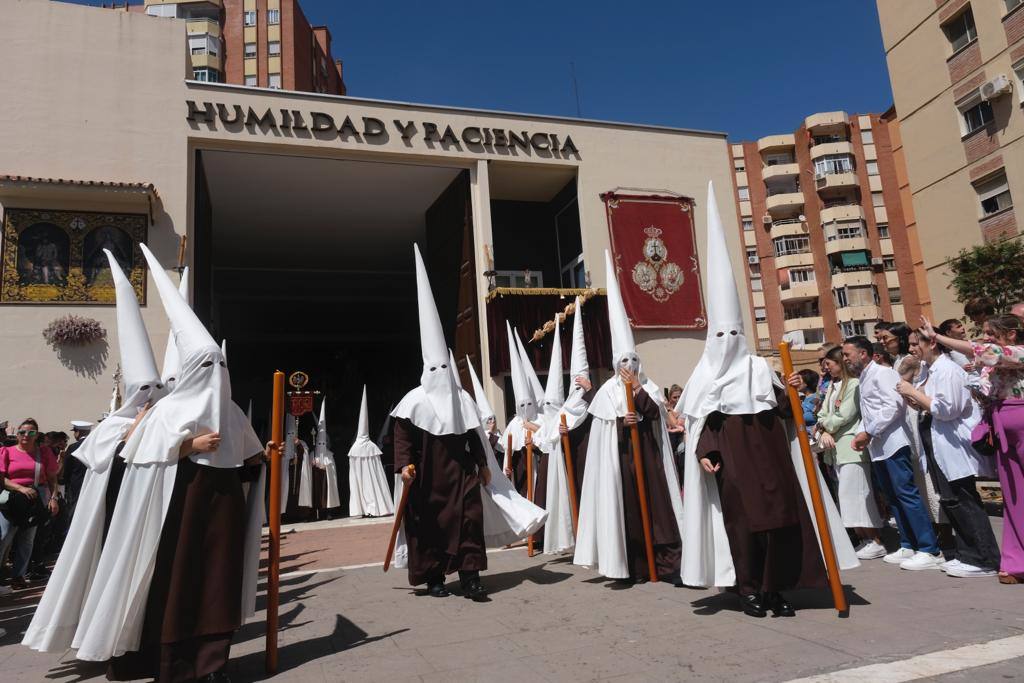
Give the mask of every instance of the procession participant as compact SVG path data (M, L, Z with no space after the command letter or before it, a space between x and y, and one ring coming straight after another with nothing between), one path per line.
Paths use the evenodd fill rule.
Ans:
M321 402L321 409L316 431L316 438L313 451L310 455L312 476L311 480L312 498L312 518L316 520L333 518L331 511L341 507L336 465L333 452L329 447L329 439L327 434L325 413L326 399Z
M168 392L172 391L181 368L181 360L177 345L175 343L173 329L168 334L163 362L161 376L162 381ZM189 301L189 269L186 265L182 270L179 281L178 290L180 296L188 305Z
M182 363L174 389L147 413L125 445L122 454L128 466L108 536L95 573L106 580L93 583L86 599L79 626L72 643L80 660L111 661L107 676L115 680L152 677L160 681L185 681L207 676L222 677L234 631L241 625L246 582L255 582L256 574L245 576L252 550L245 547L247 522L242 480L265 452L241 409L230 398L230 377L219 347L170 282L164 269L145 246L140 244L169 320Z
M678 584L680 563L682 516L679 482L666 426L667 414L661 389L646 377L636 351L632 332L621 296L614 266L607 251L605 255L607 301L615 375L600 387L588 409L593 416L579 514L574 563L593 568L605 577L636 583L646 581L649 576L638 481L631 441L631 429L638 431L657 575ZM628 410L625 382L631 382L635 411Z
M764 358L750 354L745 337L739 297L711 183L707 200L708 226L705 290L708 312L706 348L684 389L676 409L686 419L686 442L682 581L689 586L737 587L745 613L762 618L770 608L776 616L793 616L794 610L780 592L788 589L827 586L825 568L812 516L810 495L794 425L779 418L789 417L789 404L781 384ZM822 496L840 566L845 569L859 564L830 495Z
M510 372L515 403L515 415L508 423L500 441L505 448L504 471L521 496L527 497L526 474L527 439L540 428L537 401L533 389L524 369L524 360L518 349L511 327L506 320L506 327L510 361Z
M72 434L75 440L65 451L64 470L65 500L69 508L69 516L73 516L80 494L88 467L83 461L74 455L83 444L93 428L93 423L82 420L71 420Z
M297 508L304 508L303 515L309 515L313 507L313 463L309 447L299 436L299 417L290 414L286 416L285 445L283 460L292 471L292 475L289 479L290 489L282 489L287 492L288 497L282 497L282 503L285 507L282 511L282 516L289 510L293 511Z
M478 573L487 568L486 543L503 544L532 533L544 522L545 513L519 497L504 478L490 475L497 465L479 423L476 403L457 384L427 274L418 248L414 246L421 347L423 363L420 385L407 394L393 411L395 468L401 475L396 483L395 500L401 500L405 485L411 487L395 550L394 567L407 567L410 585L427 585L430 596L444 597L450 594L445 586L445 576L458 571L464 595L478 602L489 599Z
M536 429L531 432L533 459L532 465L533 479L531 484L532 502L542 509L547 509L548 450L537 442L536 436L545 423L557 417L557 408L545 408L547 389L542 385L517 330L514 334L522 369L532 393L537 411ZM543 547L547 523L533 535L533 543ZM560 387L561 381L561 372L559 371L558 382ZM524 489L521 494L530 499ZM564 390L559 389L559 395L564 395ZM549 513L548 522L553 519ZM525 465L525 459L520 461Z
M356 438L348 452L349 464L349 516L354 517L365 516L376 517L394 514L394 508L390 490L381 461L382 451L369 439L369 423L366 385L363 390ZM321 447L321 440L326 441L326 426L323 425L323 440L318 432L317 447L318 458L322 448L326 451L326 443Z
M499 460L503 460L505 448L501 441L502 432L497 428L496 415L487 398L481 383L473 365L467 355L466 361L470 376L474 395L474 399L478 409L478 414L486 436L491 447Z
M116 298L116 314L120 363L126 398L120 408L93 429L91 424L80 421L72 422L78 440L69 462L79 462L84 472L77 484L75 499L77 510L72 519L65 542L46 588L22 642L26 647L45 652L63 652L69 648L78 625L85 597L94 579L108 525L118 493L125 466L123 460L116 456L144 411L165 393L134 289L111 254L107 252Z

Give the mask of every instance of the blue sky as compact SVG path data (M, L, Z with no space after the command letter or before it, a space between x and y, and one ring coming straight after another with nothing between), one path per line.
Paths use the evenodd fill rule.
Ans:
M330 26L336 56L344 60L349 95L555 115L576 116L570 64L574 61L583 117L724 131L737 140L794 130L808 113L840 109L850 112L884 111L892 101L874 0L793 0L716 2L683 0L657 2L553 1L522 0L512 3L452 1L427 3L399 0L354 3L335 0L302 0L302 5L311 23Z

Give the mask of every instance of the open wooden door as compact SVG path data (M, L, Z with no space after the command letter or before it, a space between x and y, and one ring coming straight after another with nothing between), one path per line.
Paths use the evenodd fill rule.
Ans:
M477 300L475 249L473 233L472 204L468 171L462 171L426 212L426 260L439 313L449 342L455 341L452 347L463 386L470 387L470 381L465 359L467 355L480 370L480 351L479 312Z

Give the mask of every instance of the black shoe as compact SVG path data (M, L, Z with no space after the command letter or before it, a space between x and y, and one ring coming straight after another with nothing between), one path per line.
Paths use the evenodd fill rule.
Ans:
M765 617L767 613L763 605L759 594L752 594L748 595L742 595L741 598L744 613L750 616L760 618Z
M34 570L27 573L27 580L34 582L44 582L49 578L49 573L44 570Z
M791 617L795 616L795 611L791 604L787 602L780 592L771 592L764 595L764 601L775 617Z
M436 583L428 586L428 594L432 597L446 597L450 596L450 592L445 587L444 583Z
M488 592L479 579L478 578L469 580L464 590L464 596L476 602L485 602L489 601Z

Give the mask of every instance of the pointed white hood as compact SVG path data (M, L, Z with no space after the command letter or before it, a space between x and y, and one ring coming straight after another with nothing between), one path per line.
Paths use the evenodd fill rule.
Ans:
M745 336L742 310L729 252L716 201L713 184L709 181L707 207L707 262L703 271L705 279L705 296L708 312L708 327L705 350L686 385L676 408L681 413L694 418L704 417L713 412L729 414L752 414L777 407L773 386L775 376L765 360L750 353Z
M148 402L158 400L167 393L161 381L134 289L109 251L104 250L108 259L115 288L118 341L123 381L125 385L125 395L120 407L113 411L93 429L75 453L76 457L94 471L104 471L113 459L115 449L140 409Z
M515 336L507 320L506 325L510 362L510 372L515 402L515 414L522 420L534 421L537 417L538 408L534 399L533 392L524 370L524 361L518 350Z
M487 398L486 394L473 365L467 355L466 360L473 389L474 396L481 422L484 423L491 418L496 418L496 415Z
M168 333L168 338L163 361L161 377L168 390L173 389L177 374L180 370L180 356L174 340L173 330ZM189 299L189 269L186 265L182 272L178 288L179 293L182 299L187 303Z
M317 424L316 445L315 443L314 457L317 462L326 466L329 462L333 462L333 453L329 447L329 441L326 424L326 397L321 401L321 408ZM365 387L364 385L363 404L363 411L361 415L361 424L364 417L365 419Z
M221 346L220 345L221 352L225 362L227 362L227 342L226 338L222 339Z
M528 354L517 330L515 332L516 346L520 357L523 373L528 383L528 386L539 412L541 408L541 402L545 394L545 390L538 377Z
M369 433L369 425L367 395L367 390L364 384L358 422L356 438L349 450L348 457L366 457L379 456L382 452L370 438ZM319 444L320 440L318 436L317 448L319 449Z
M583 326L582 299L577 295L575 302L575 310L571 342L572 346L571 351L569 375L572 382L581 375L589 378L590 372L588 359L586 350Z
M479 426L479 419L471 398L457 386L454 371L450 367L450 358L439 315L436 308L426 269L418 248L414 245L421 351L423 362L420 386L409 393L391 413L393 417L408 419L421 429L435 435L462 434Z
M193 454L192 459L198 464L225 468L240 467L244 459L262 451L262 445L241 410L231 399L230 377L220 348L171 282L162 266L143 243L142 249L171 325L174 340L181 358L181 368L173 391L153 408L135 431L124 448L123 456L127 462L141 464L175 462L183 440L192 436L216 432L221 436L220 447L214 453Z
M549 417L555 417L565 402L565 395L563 381L563 371L562 352L560 334L560 327L557 318L553 335L552 351L543 399L543 413Z

